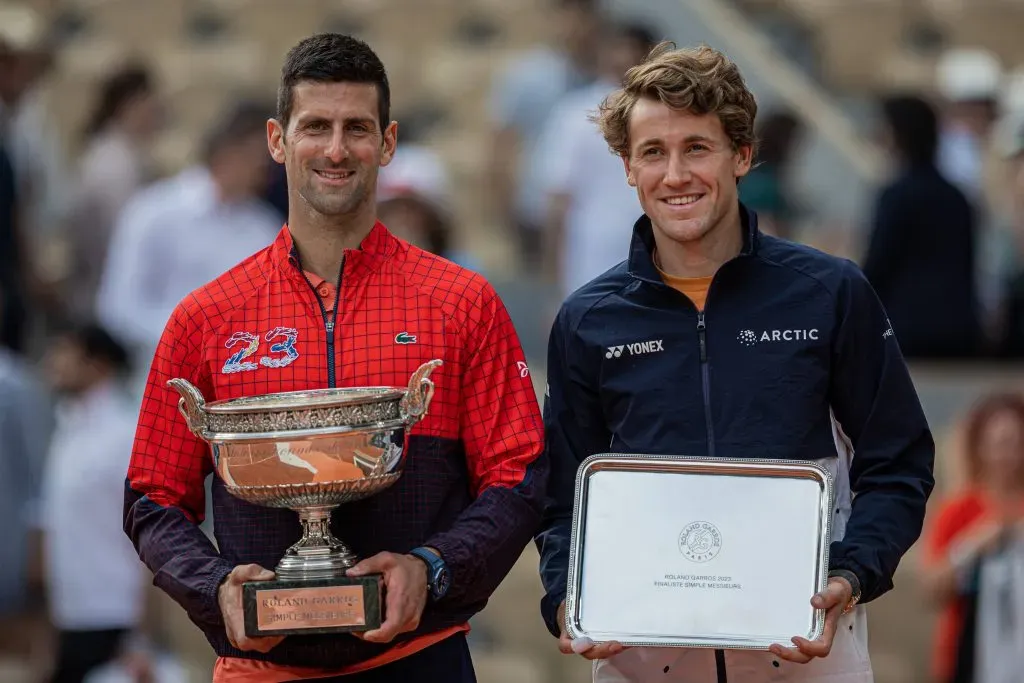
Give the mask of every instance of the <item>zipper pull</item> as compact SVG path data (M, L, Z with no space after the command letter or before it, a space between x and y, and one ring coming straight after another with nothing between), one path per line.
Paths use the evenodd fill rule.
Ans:
M334 330L334 321L330 321L325 323L325 328L328 335L332 335Z
M706 328L704 315L704 311L698 311L698 320L697 327L699 339L700 357L701 364L702 363L706 362L707 358L706 348L705 333Z

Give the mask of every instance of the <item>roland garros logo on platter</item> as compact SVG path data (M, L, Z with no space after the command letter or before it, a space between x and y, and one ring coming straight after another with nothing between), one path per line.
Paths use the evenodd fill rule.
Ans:
M681 533L678 540L679 551L689 560L700 563L709 561L718 555L721 549L722 542L721 535L717 527L710 522L700 521L695 521L686 526Z

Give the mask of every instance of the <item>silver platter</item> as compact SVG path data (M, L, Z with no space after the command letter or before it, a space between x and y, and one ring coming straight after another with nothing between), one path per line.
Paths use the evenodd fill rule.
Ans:
M810 607L811 596L826 587L833 493L832 474L815 462L611 454L597 454L586 459L578 469L573 513L566 607L566 632L571 638L587 637L597 642L616 641L628 646L689 647L766 650L772 643L789 644L793 636L819 638L824 626L824 612Z

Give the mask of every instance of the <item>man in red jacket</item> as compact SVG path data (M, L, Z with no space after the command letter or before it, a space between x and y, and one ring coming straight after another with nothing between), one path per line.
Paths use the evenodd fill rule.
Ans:
M384 67L368 45L347 36L323 33L303 40L289 52L283 69L276 118L268 123L268 142L273 159L286 166L289 191L289 219L274 243L182 300L170 318L150 371L127 482L124 526L159 586L182 605L218 653L214 681L276 681L344 676L344 681L475 680L464 633L468 623L511 569L539 523L546 477L540 413L519 340L502 302L484 278L395 238L375 217L377 174L396 152L397 124L389 120L389 87ZM179 376L196 385L208 400L335 386L404 385L418 365L436 357L445 363L431 375L437 389L427 417L409 431L407 467L398 482L382 494L339 508L331 527L364 559L350 574L383 572L387 593L383 625L356 638L350 634L247 638L243 627L241 589L243 582L273 579L272 568L300 533L294 512L247 505L233 498L215 476L212 492L217 550L199 528L204 508L204 479L213 469L207 445L191 434L176 410L178 396L165 382Z

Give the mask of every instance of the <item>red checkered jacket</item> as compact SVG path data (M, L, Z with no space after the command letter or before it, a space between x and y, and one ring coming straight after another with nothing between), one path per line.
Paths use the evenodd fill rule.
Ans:
M539 524L547 475L540 413L521 347L507 311L491 286L480 276L394 237L378 222L357 250L346 250L335 324L330 322L300 265L286 226L273 244L186 297L172 314L155 355L145 391L126 488L124 527L160 587L180 603L220 655L262 659L286 665L331 668L360 662L389 648L344 635L291 636L267 654L235 651L227 641L217 601L217 588L234 566L253 562L272 569L301 532L296 512L249 505L229 495L215 475L212 488L216 549L199 527L205 508L204 480L213 468L208 445L191 433L177 409L178 394L165 385L170 378L183 377L200 389L208 401L277 392L334 386L405 385L420 363L439 357L445 364L430 375L437 388L427 416L408 431L407 465L398 483L379 495L335 509L332 530L363 558L382 551L402 553L422 544L439 550L451 569L453 584L444 599L428 605L417 631L398 640L460 624L479 611L515 563Z

